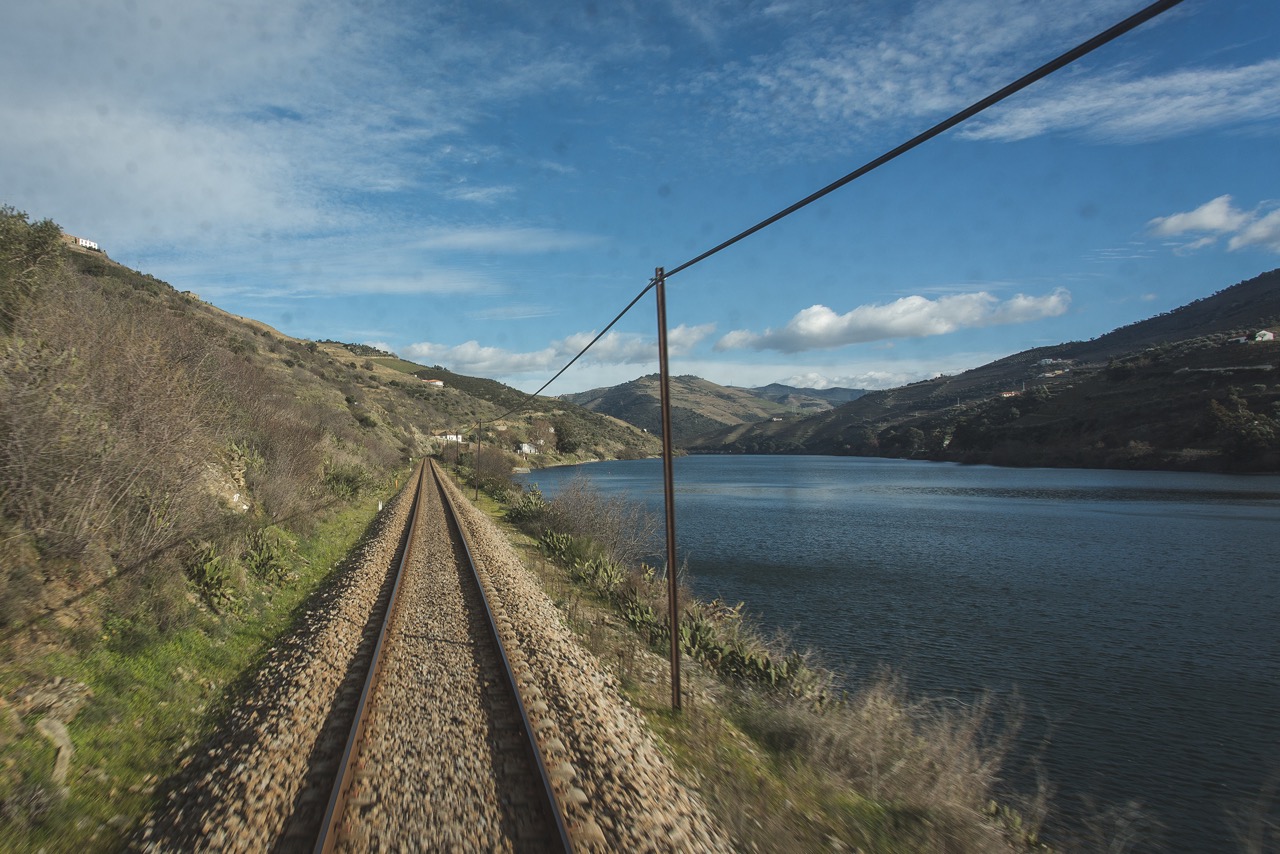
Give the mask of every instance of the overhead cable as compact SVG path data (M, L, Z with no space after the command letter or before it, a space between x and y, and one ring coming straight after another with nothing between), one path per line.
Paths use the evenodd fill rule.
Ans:
M846 175L823 188L694 258L668 270L665 274L668 278L704 260L823 197L985 110L1015 93L1038 81L1182 2L1182 0L1158 0L1137 13L1059 56L1013 82Z
M808 196L697 256L664 272L666 279L714 255L816 201L976 115L1174 7L1184 0L1157 0L1138 12L1053 59L1009 84ZM656 285L656 279L652 279L616 317L544 385L529 396L534 398L548 387L584 355L593 346ZM497 418L504 418L525 408L518 407Z

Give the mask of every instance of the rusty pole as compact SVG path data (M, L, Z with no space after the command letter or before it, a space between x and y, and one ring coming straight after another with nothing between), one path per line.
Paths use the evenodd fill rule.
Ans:
M476 449L473 464L473 473L475 492L474 500L478 503L479 499L480 467L481 433L482 433L483 421L477 422L476 441Z
M681 711L681 682L678 581L677 576L672 439L664 268L658 267L655 272L660 378L660 398L663 462L669 621L672 707L674 711Z

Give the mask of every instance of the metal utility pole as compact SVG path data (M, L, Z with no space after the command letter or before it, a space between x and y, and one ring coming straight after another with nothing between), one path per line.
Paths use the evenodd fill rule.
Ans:
M483 424L483 420L477 423L476 440L476 447L475 456L473 462L473 473L475 493L474 500L479 502L480 464L481 436Z
M672 439L665 292L665 272L661 266L655 271L660 379L660 395L666 536L666 549L670 638L671 690L673 711L681 711L680 646L679 628L680 618L677 572Z

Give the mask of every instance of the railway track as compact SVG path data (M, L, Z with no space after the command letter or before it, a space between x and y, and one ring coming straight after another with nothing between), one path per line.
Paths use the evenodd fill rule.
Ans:
M404 488L374 521L365 539L300 610L294 627L277 641L229 699L227 716L207 740L191 749L157 794L157 805L128 842L130 850L247 852L332 850L587 851L731 850L727 836L666 761L635 711L620 699L616 679L576 642L559 613L497 527L429 464L414 489ZM374 659L382 662L372 682L369 677ZM364 728L352 735L357 717Z
M317 839L315 851L466 848L479 850L572 851L572 845L534 727L539 721L521 696L520 679L508 656L469 543L433 463L419 468L417 495L391 589L343 755ZM546 708L535 698L534 710Z

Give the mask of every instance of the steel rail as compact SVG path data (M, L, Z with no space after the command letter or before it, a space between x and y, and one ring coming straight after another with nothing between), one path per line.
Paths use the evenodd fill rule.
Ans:
M339 766L340 770L335 781L313 850L317 854L330 854L336 846L339 834L339 826L346 811L347 802L355 777L355 766L369 717L366 712L381 675L383 647L389 635L396 609L396 602L405 572L411 557L419 512L426 483L426 461L419 465L418 481L404 536L400 559L372 655L368 673L355 712L354 721Z
M537 740L532 722L526 709L516 676L508 658L489 600L487 591L479 572L470 541L452 498L443 484L443 478L434 460L430 460L430 465L443 501L450 524L457 532L483 604L487 624L499 654L507 681L520 715L525 744L542 783L541 789L545 797L543 807L556 828L559 850L572 853L573 848L562 810L551 783L545 757Z

